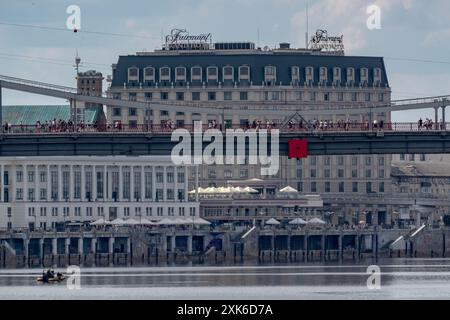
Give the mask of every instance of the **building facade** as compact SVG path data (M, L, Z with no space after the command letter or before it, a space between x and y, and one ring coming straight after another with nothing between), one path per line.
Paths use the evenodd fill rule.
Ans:
M0 195L0 211L6 213L0 216L0 229L31 228L53 229L57 224L70 222L87 223L103 218L107 220L134 218L135 219L146 218L150 220L159 220L172 217L191 217L199 215L199 202L188 198L189 187L195 187L196 183L195 175L197 167L191 166L176 167L165 157L128 157L124 156L92 157L87 156L69 157L60 157L4 157L0 159L0 180L2 184Z
M107 107L107 117L110 122L118 121L131 127L146 123L158 125L167 121L175 122L176 126L190 125L195 121L209 122L214 121L225 126L244 126L257 121L270 121L280 125L287 120L285 116L268 116L266 110L291 110L293 114L317 110L317 115L301 116L306 121L319 120L336 123L342 121L361 123L374 120L390 122L390 113L365 114L357 111L362 106L390 103L391 93L383 59L379 57L360 57L320 52L316 50L295 49L284 43L279 49L262 50L253 46L212 45L180 50L157 50L153 52L140 52L134 55L121 56L113 68L112 82L107 94L112 98L152 102L161 102L179 105L179 111L166 111L162 106L143 109ZM298 160L280 157L281 169L277 175L263 178L274 183L278 189L288 185L296 187L301 193L322 195L325 205L331 206L334 197L364 198L375 193L383 195L390 193L390 173L391 155L371 156L321 156ZM260 168L254 165L226 166L200 166L200 186L225 186L229 180L260 178ZM340 205L334 210L350 213L357 211L388 211L386 207L379 207L349 201L347 205ZM192 105L218 108L215 114L185 112L182 107ZM225 114L220 111L229 108L248 110L243 114ZM333 115L319 115L322 109L337 110Z

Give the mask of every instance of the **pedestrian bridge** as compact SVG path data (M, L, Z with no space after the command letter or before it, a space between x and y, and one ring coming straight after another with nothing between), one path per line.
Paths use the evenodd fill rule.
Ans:
M60 156L91 155L95 156L116 155L128 155L132 156L145 155L170 155L173 148L178 142L171 140L171 132L125 132L85 132L41 133L4 133L0 135L0 156ZM288 155L289 147L289 140L304 139L308 140L308 155L342 155L365 154L439 154L450 153L450 132L445 130L430 130L426 131L356 131L341 132L309 131L282 131L279 136L279 155ZM224 136L223 149L226 150L226 136ZM211 143L203 142L203 149ZM248 155L248 141L246 140L246 151ZM192 150L194 150L194 139L192 139ZM271 141L270 134L268 140L269 148Z

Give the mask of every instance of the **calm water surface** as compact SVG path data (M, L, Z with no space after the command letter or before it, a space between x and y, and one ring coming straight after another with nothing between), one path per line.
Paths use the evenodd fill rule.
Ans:
M130 268L81 268L81 290L68 290L65 284L37 284L36 277L43 271L39 269L18 269L0 270L0 299L219 299L394 299L450 299L450 259L388 259L375 262L367 261L340 264L336 262L325 263L278 265L187 266L177 266ZM381 290L369 290L366 285L368 277L367 265L378 264L381 270Z

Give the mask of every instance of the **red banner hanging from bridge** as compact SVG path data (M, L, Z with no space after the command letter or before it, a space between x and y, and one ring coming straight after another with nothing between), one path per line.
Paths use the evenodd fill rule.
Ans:
M303 139L302 140L298 139L296 140L290 140L288 141L289 147L288 157L291 158L296 158L298 159L307 157L308 145L308 144L307 140Z

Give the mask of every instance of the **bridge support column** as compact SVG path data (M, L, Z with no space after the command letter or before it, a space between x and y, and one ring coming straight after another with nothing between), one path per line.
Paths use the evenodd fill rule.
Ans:
M442 130L447 130L447 127L445 123L445 107L447 106L443 106L442 109Z
M435 111L435 119L434 123L435 125L435 129L438 130L439 128L438 110L438 107L434 107Z

